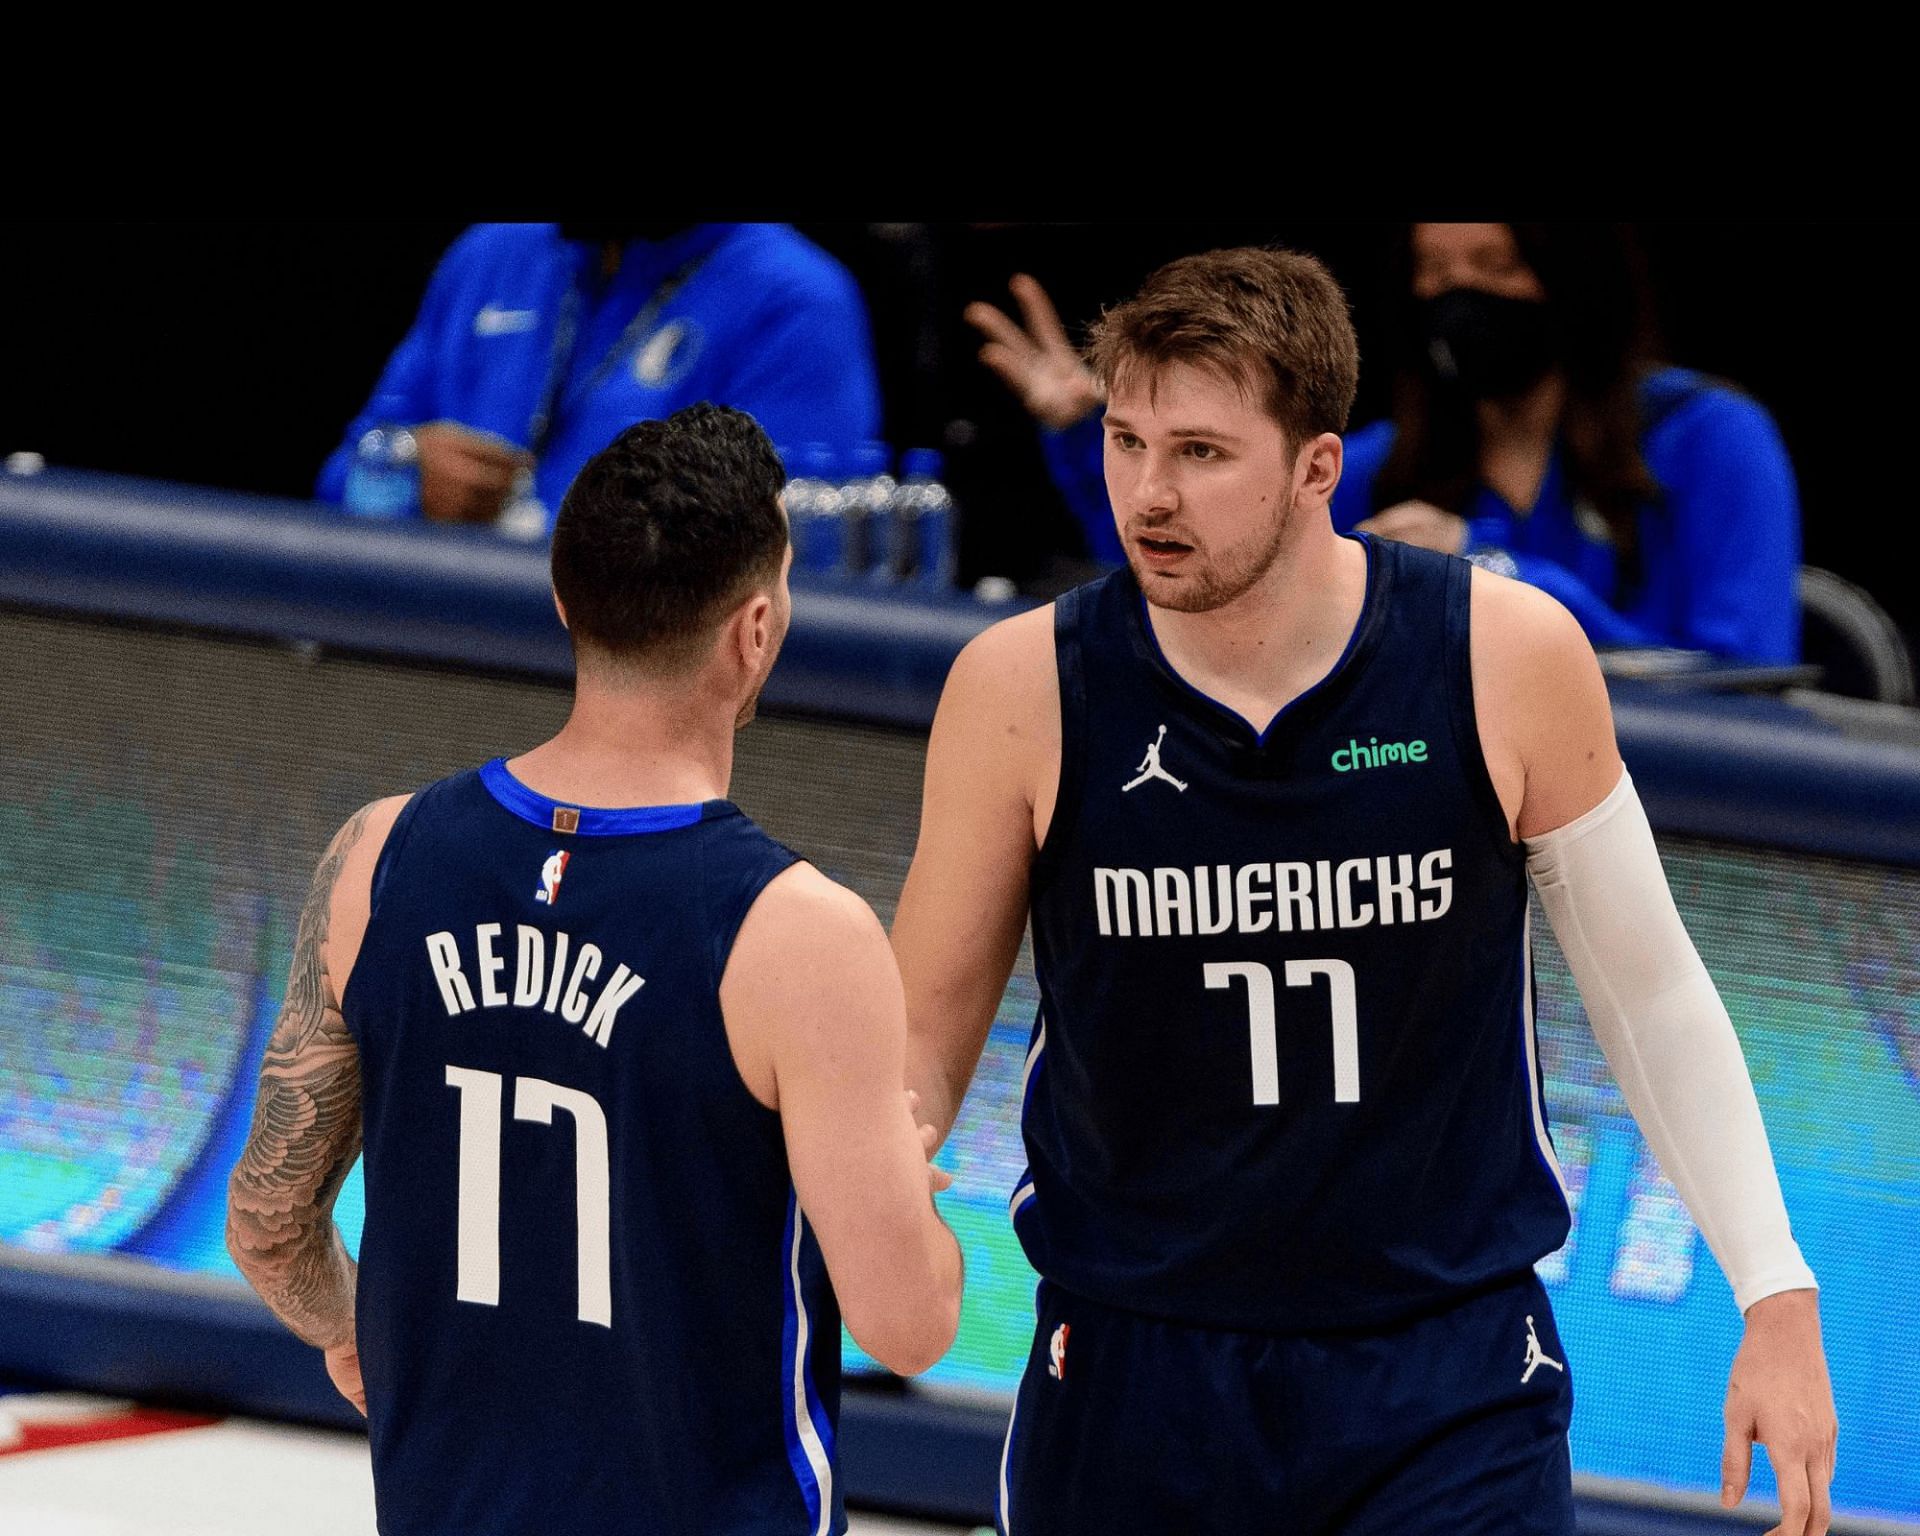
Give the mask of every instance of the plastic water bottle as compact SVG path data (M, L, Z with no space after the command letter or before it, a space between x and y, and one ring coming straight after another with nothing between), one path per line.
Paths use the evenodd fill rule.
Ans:
M910 552L913 583L924 590L946 592L952 589L956 565L954 500L940 479L944 463L938 450L918 448L904 452L898 514L909 531L905 542Z
M511 491L495 523L496 531L505 537L524 542L538 540L547 533L548 510L535 491L534 470L524 467L516 470Z
M893 553L892 523L894 518L897 486L889 470L889 450L883 442L863 441L854 450L851 473L841 484L844 525L844 565L849 575L870 575L881 582L892 579L890 560Z
M346 512L357 517L387 520L409 518L419 515L421 490L417 443L412 432L404 427L385 425L369 430L360 440L345 483L343 502Z
M802 448L799 460L800 473L789 480L784 493L796 568L817 575L838 573L843 567L845 542L842 497L837 481L835 457L829 445L811 442Z

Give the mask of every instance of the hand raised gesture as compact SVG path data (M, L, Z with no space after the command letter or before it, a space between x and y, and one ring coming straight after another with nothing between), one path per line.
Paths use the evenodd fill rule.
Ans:
M1103 398L1093 377L1069 339L1052 302L1037 280L1025 274L1016 274L1008 285L1022 312L1019 323L991 303L975 302L966 307L963 318L988 338L978 357L1006 383L1027 411L1046 426L1058 430L1080 422L1100 407Z

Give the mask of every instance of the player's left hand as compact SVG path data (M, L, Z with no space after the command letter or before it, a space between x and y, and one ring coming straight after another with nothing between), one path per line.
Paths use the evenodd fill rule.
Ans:
M1464 519L1427 502L1410 500L1388 508L1358 523L1358 530L1396 541L1450 554L1459 554L1465 549L1467 525Z
M343 1396L356 1407L364 1418L367 1413L365 1393L356 1342L350 1338L345 1342L327 1349L324 1354L327 1371L333 1383Z
M1766 1536L1825 1536L1831 1520L1829 1489L1835 1466L1837 1423L1829 1375L1821 1341L1816 1290L1795 1290L1763 1298L1747 1310L1745 1334L1731 1369L1725 1411L1726 1435L1721 1469L1723 1505L1732 1508L1746 1495L1754 1443L1767 1445L1778 1487L1784 1518Z

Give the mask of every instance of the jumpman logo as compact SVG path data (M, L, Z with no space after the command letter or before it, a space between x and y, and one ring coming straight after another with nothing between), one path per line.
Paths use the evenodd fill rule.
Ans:
M1123 793L1130 791L1149 780L1157 778L1169 783L1178 791L1183 792L1188 787L1186 783L1175 778L1162 767L1160 761L1160 749L1168 727L1161 723L1156 740L1150 744L1139 768L1138 776L1123 786Z
M1546 1355L1537 1337L1533 1318L1530 1314L1527 1318L1528 1338L1525 1360L1526 1368L1520 1380L1524 1385L1542 1364L1564 1373L1565 1365Z

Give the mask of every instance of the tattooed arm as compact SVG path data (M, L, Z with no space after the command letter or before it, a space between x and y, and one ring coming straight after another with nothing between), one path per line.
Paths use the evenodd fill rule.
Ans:
M365 1412L354 1342L354 1267L331 1215L339 1189L361 1148L361 1088L358 1049L341 1015L340 999L366 927L368 891L374 861L405 798L365 806L340 830L319 863L299 921L286 997L262 1064L255 1113L247 1144L228 1184L227 1247L236 1264L269 1306L298 1336L326 1352L329 1372L345 1396Z

